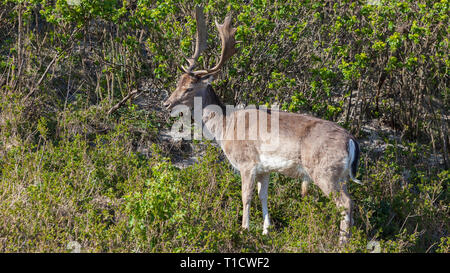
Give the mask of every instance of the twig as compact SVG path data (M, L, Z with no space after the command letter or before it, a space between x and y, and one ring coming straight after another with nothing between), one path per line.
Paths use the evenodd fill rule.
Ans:
M139 92L137 91L139 90L135 89L132 91L126 96L118 103L111 108L107 113L107 115L109 115L114 112L118 109L129 99L133 96Z
M22 103L26 101L38 88L44 79L50 69L57 60L67 51L73 47L73 45L67 45L66 47L62 49L59 53L55 54L55 55L51 62L49 63L44 72L41 76L37 83L30 91L22 100ZM79 29L75 29L72 33L71 32L70 39L77 33L79 32Z
M24 102L35 92L42 82L45 77L52 66L56 61L61 54L61 53L57 54L56 54L52 60L48 65L46 69L42 75L41 76L37 83L31 90L23 99L22 102Z

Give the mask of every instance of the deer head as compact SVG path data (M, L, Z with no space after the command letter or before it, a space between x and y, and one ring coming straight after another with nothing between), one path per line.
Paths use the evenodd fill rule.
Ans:
M181 104L188 106L192 109L195 96L204 96L209 86L214 79L214 75L218 73L228 59L237 52L235 47L236 43L234 36L237 28L231 28L231 17L227 16L223 24L219 24L215 21L216 26L218 30L222 46L220 58L217 64L212 68L204 70L194 70L198 59L201 54L207 47L207 30L202 7L196 5L195 14L197 24L196 45L194 53L191 58L186 58L189 65L188 67L180 66L181 70L184 72L179 80L175 90L168 99L164 102L164 106L169 110L175 106Z

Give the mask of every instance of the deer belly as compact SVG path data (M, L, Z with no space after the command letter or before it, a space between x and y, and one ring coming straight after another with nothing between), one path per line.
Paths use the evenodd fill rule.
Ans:
M311 180L308 174L304 168L297 162L293 160L284 158L282 157L266 156L260 155L260 161L257 166L255 170L259 173L263 173L278 172L293 178L301 178L305 180Z

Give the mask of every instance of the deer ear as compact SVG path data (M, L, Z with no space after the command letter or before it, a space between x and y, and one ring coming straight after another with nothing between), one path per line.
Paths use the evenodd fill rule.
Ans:
M215 76L213 75L206 75L208 76L201 77L200 80L202 82L209 85L215 80Z

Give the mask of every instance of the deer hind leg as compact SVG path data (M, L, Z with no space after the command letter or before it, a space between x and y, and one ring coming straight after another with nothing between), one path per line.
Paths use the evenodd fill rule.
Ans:
M347 190L346 184L337 179L325 178L322 177L322 179L317 179L316 183L323 192L328 196L332 195L336 204L339 208L343 209L342 214L343 217L340 223L340 232L339 243L342 245L346 244L351 236L351 227L353 223L352 211L353 203Z
M270 174L265 174L257 177L258 184L258 192L259 198L261 202L262 207L263 219L263 233L261 234L265 235L268 234L269 229L270 225L270 221L267 203L268 197L268 188L269 184Z
M339 242L342 246L343 245L347 243L351 236L351 227L353 224L353 216L352 214L353 202L350 197L345 186L344 186L339 193L335 200L338 207L343 208L342 214L343 218L341 221L340 226L340 237Z
M254 172L250 169L240 170L241 175L242 185L242 195L243 209L242 224L242 228L248 230L249 226L250 213L250 209L252 197L255 185L255 176Z

